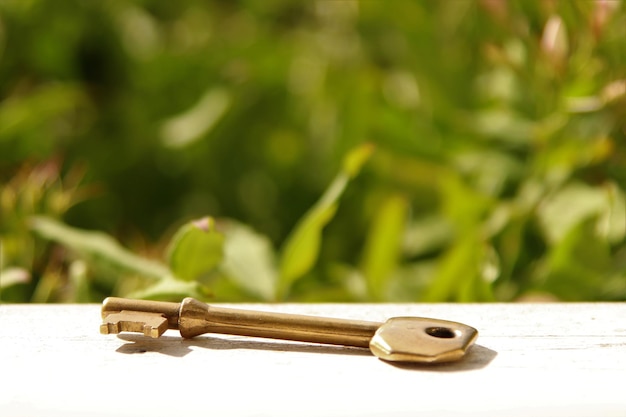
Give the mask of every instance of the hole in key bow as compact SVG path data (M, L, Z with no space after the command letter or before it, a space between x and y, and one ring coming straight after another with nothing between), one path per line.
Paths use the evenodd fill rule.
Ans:
M445 327L430 327L424 330L429 335L437 338L441 338L448 339L453 338L457 336L457 333L453 330L449 328Z

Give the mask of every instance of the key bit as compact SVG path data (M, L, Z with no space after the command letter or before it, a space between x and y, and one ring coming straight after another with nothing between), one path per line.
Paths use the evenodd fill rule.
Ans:
M126 331L142 333L148 337L158 338L168 329L177 329L183 338L191 338L206 333L228 334L367 348L376 356L387 361L429 363L439 363L460 360L478 336L478 330L461 323L437 319L414 317L400 317L392 318L383 323L366 321L316 317L303 315L265 312L210 306L192 298L186 298L180 303L138 300L110 297L104 300L102 310L103 323L100 328L101 334L114 334Z
M105 318L105 323L101 324L101 334L116 334L124 331L131 332L138 332L153 338L159 338L168 328L168 320L164 316L154 313L150 313L124 310L119 313L110 314Z

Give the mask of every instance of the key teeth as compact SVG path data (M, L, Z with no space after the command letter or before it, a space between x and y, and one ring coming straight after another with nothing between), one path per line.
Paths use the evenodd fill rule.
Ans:
M145 324L144 327L143 332L145 336L153 338L159 338L164 332L167 328L167 326L166 325L164 329L162 325L161 325L157 327L153 327L152 325Z
M110 334L117 334L121 331L119 322L105 322L100 325L100 333L105 335Z
M153 331L157 330L158 329L153 329L153 327L149 325L145 324L143 328L143 332L144 336L153 338L158 337L158 335L156 336L153 335Z
M104 318L104 323L101 324L100 331L103 334L117 334L124 331L143 333L146 337L156 338L160 337L168 328L168 319L159 314L151 313L128 311L120 311L122 312L110 314Z

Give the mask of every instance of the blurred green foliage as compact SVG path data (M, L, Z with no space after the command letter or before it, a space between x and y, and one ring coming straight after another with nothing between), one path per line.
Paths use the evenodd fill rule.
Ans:
M0 299L6 301L97 301L109 294L174 300L186 295L220 301L266 300L320 301L504 301L533 298L568 300L626 300L626 6L620 1L356 1L322 0L169 1L1 0L0 13Z

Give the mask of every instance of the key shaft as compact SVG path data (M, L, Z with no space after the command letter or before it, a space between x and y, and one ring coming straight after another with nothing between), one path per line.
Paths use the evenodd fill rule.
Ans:
M167 321L167 327L158 333L153 332L156 326L148 324L149 328L141 331L145 334L154 337L160 336L166 328L179 330L182 337L190 338L207 333L215 333L329 344L362 347L369 347L369 342L382 323L365 321L328 318L294 314L276 313L221 307L208 305L192 298L186 298L180 303L160 302L109 297L103 302L102 315L105 322L101 328L102 333L117 333L121 331L139 331L136 320L146 318L137 313L154 314ZM110 331L110 323L114 324Z

